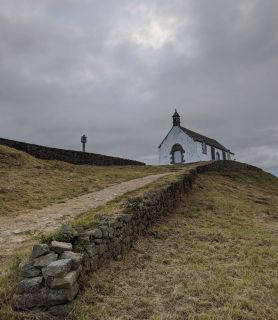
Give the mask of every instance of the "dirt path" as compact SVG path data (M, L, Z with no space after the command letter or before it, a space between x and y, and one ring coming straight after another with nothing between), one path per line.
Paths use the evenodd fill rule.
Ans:
M165 174L153 175L121 183L96 192L91 193L72 199L70 199L62 203L52 205L39 210L32 210L21 212L17 212L16 216L0 216L0 266L5 260L5 259L13 254L19 249L32 242L31 234L45 232L58 227L84 212L102 205L125 193L142 187L170 173L163 173Z

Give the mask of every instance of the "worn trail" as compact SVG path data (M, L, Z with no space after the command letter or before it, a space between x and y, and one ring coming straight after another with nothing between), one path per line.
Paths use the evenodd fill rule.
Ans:
M165 174L152 175L118 184L99 191L80 196L66 201L64 203L54 204L48 207L42 209L17 212L15 216L0 216L0 264L2 264L5 260L19 249L25 247L32 242L32 235L37 234L59 228L62 224L75 218L84 212L102 205L127 192L135 190L155 181L170 173L163 173Z

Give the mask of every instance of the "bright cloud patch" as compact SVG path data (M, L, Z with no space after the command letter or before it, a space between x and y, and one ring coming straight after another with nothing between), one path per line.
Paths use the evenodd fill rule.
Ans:
M171 18L162 22L158 20L154 20L150 22L147 26L144 26L137 31L132 34L131 39L136 44L155 49L159 49L166 44L174 40L175 36L175 32L177 27L177 22L175 18Z

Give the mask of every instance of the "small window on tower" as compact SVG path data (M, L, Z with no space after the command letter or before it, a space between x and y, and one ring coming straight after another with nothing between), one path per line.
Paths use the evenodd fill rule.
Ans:
M207 154L207 146L205 142L202 142L202 150L203 154Z

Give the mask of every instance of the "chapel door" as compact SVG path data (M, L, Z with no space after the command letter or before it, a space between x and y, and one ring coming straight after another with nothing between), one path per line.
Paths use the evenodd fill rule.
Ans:
M214 160L215 160L215 149L212 145L211 147L211 159Z
M181 151L175 151L174 154L174 163L177 163L175 164L180 163L182 162L182 156Z

